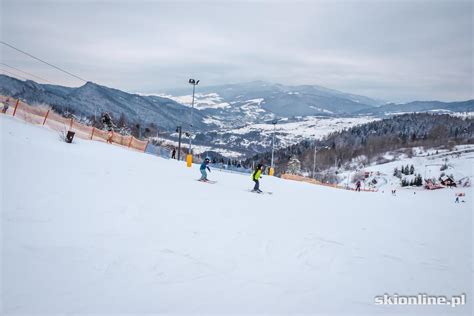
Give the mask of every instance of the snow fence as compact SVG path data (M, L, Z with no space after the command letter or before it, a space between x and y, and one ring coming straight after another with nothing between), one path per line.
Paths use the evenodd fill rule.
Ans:
M335 184L331 184L322 182L315 179L292 174L283 174L282 173L281 178L288 180L292 180L296 181L305 182L313 184L331 187L340 189L351 190L355 190L354 188L339 186ZM366 188L361 188L360 192L361 191L372 192L377 192L377 190L376 189Z
M132 136L124 135L111 131L104 131L78 122L72 118L66 118L56 113L51 109L46 106L32 106L20 100L16 100L5 96L0 96L0 102L8 106L8 109L2 113L13 116L33 124L46 126L60 133L66 134L68 130L75 132L75 136L84 139L106 142L115 144L130 148L138 151L145 152L148 142L139 140Z

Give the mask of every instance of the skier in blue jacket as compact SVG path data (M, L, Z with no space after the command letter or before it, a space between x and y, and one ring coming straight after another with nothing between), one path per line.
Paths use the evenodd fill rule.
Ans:
M200 167L201 177L199 180L200 181L208 181L207 177L207 173L206 168L210 173L211 171L208 165L209 165L210 160L207 156L204 161L202 163Z

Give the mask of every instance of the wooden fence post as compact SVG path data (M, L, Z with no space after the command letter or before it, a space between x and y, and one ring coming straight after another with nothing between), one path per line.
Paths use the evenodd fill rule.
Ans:
M129 140L128 148L132 147L131 146L132 140L133 140L133 136L130 136L130 142Z
M145 146L145 147L143 151L144 152L146 152L146 149L148 145L149 141L148 139Z
M94 135L95 129L95 127L93 127L90 139L92 140Z
M45 117L44 118L43 124L41 125L45 125L47 119L50 111L49 109L46 113Z
M73 118L71 118L71 120L69 130L71 130L73 125Z
M19 103L19 99L18 98L15 106L14 111L12 116L15 116Z

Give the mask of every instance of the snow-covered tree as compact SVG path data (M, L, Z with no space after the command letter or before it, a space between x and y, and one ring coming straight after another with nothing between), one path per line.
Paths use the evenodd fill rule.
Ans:
M287 169L287 173L292 174L300 174L301 168L301 162L295 157L291 157L288 163Z

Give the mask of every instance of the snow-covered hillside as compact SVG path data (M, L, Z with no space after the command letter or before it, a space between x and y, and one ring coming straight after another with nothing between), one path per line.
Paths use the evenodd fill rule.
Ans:
M210 109L223 109L230 108L230 104L228 102L224 102L223 98L216 93L207 93L209 94L196 93L194 101L194 107L199 110ZM174 100L179 103L189 107L193 106L192 105L192 95L176 96L169 95L165 94L158 94L158 96L169 98Z
M269 123L254 124L239 128L219 132L222 134L232 134L244 136L253 133L259 133L260 138L254 140L246 138L242 140L242 146L248 147L254 144L263 143L268 146L271 146L271 137L275 128L276 142L280 148L286 147L306 139L319 139L331 133L373 121L378 119L370 116L331 118L312 116L307 117L287 118L280 119L276 125Z
M422 191L415 195L401 190L397 196L379 193L360 193L267 177L261 179L261 187L273 195L258 195L247 191L253 186L250 177L213 170L210 176L217 184L198 183L198 167L188 168L182 163L128 150L112 145L78 139L72 144L61 142L55 132L1 115L1 245L0 315L59 315L176 314L225 315L229 314L394 315L472 315L472 191L466 191L465 203L454 204L454 190ZM433 295L467 295L467 306L375 306L374 297L385 293L404 295L423 293Z
M363 181L363 187L369 187L384 190L398 189L403 179L410 181L418 174L424 179L429 179L439 183L439 178L443 176L450 176L458 183L459 191L468 190L472 188L463 188L466 183L472 184L474 179L474 145L457 145L452 150L442 149L433 149L427 150L423 148L413 148L410 157L403 153L398 152L388 153L384 157L388 162L380 164L374 163L372 165L359 169L355 168L348 171L339 171L340 185L343 186L350 185L358 179L358 174L367 172L371 175ZM393 174L395 169L401 170L401 168L407 166L414 166L414 175L409 175L399 174L399 178ZM421 189L423 188L405 187L405 190ZM353 167L357 166L357 159L354 160Z
M307 140L321 139L331 133L373 121L378 120L378 118L365 116L355 117L339 118L308 116L309 117L280 118L275 126L269 122L256 124L249 124L235 128L227 128L223 127L217 130L200 133L196 137L201 141L195 142L194 152L198 154L208 151L212 151L217 152L225 156L234 158L243 157L245 153L250 154L271 150L273 132L275 128L275 148L277 149L286 147ZM176 147L178 146L178 133L172 133L170 137L153 137L153 139L163 144Z

